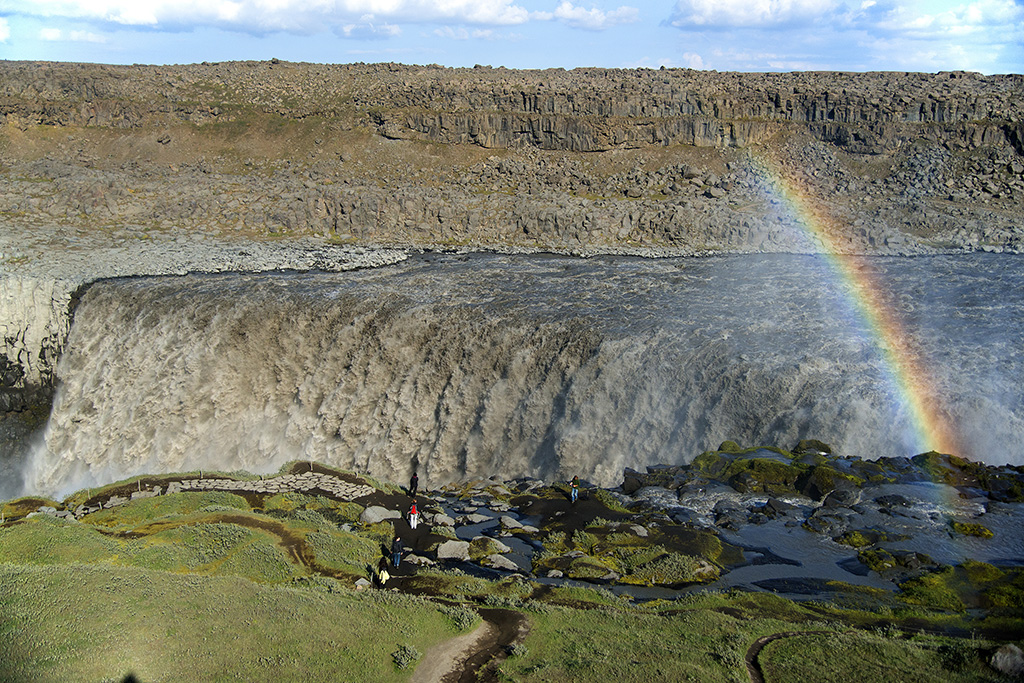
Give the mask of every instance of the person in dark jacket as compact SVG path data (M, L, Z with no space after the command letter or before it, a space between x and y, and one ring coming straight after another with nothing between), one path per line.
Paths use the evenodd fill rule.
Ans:
M418 487L418 474L414 471L410 480L409 493L410 497L414 497L417 495Z
M403 550L403 546L399 537L396 537L391 547L392 561L392 565L394 568L398 568Z

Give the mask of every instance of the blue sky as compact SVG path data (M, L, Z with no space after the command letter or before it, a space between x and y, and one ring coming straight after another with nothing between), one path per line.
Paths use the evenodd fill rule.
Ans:
M684 67L724 71L871 70L932 71L964 69L986 73L1024 73L1024 0L293 0L0 0L0 59L163 64L278 58L291 61L334 63L390 61L458 67L479 64L514 68L579 67Z

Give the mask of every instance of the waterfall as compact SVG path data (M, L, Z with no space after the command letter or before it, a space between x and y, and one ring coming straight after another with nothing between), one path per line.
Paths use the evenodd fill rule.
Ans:
M271 472L291 460L314 460L396 481L407 479L414 461L428 486L469 476L568 478L575 474L606 486L620 482L622 467L684 462L727 438L748 445L791 445L801 438L820 437L845 453L869 457L907 455L909 426L886 383L880 360L860 332L835 316L836 300L807 258L791 257L648 262L636 260L490 257L423 259L383 269L344 274L227 274L109 280L93 284L81 298L58 370L59 384L44 440L27 464L26 490L59 494L145 472L204 470ZM951 369L947 386L960 386L962 410L1002 416L995 438L1022 434L1019 387L1002 399L972 393L961 381L969 366ZM1020 438L1003 450L1003 462L1022 459ZM1008 388L1021 360L1014 356Z

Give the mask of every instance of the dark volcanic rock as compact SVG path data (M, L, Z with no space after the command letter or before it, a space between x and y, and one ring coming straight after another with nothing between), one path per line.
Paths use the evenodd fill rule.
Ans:
M826 508L848 508L853 506L860 501L861 496L861 492L854 489L845 488L833 490L825 497L822 504Z

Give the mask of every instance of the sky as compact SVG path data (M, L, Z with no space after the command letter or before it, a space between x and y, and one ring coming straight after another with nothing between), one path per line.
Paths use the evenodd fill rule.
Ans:
M723 71L925 71L965 70L986 73L1024 73L1024 0L228 0L0 0L0 59L65 61L122 64L163 64L272 59L325 63L384 62L470 67L478 64L514 68L588 67L637 68L679 67Z

